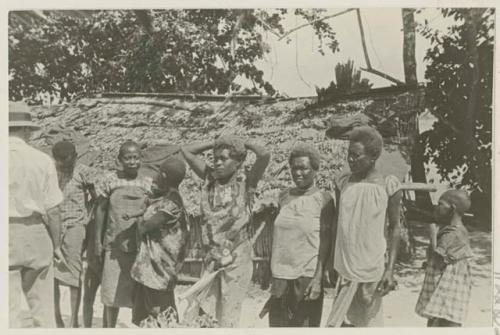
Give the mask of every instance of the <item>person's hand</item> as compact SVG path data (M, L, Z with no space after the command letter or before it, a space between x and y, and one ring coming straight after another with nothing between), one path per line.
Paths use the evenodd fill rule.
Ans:
M394 278L393 271L389 270L386 270L382 278L377 287L377 293L378 293L382 296L383 296L387 295L390 291L395 290L397 286L397 282Z
M94 254L95 258L100 259L102 255L102 243L98 242L96 242L96 244L94 246Z
M305 300L314 300L318 299L321 294L322 290L321 283L321 279L315 278L313 278L306 289L304 294Z
M64 257L60 248L61 247L58 247L54 249L54 262L57 264L63 264L67 269L68 267L68 265Z

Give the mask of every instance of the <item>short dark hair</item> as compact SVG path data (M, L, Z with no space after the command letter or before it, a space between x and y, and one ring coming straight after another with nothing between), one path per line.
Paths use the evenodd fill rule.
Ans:
M66 140L56 142L52 148L52 153L54 158L57 159L67 159L65 158L76 156L76 153L77 154L75 145L71 142Z
M186 166L185 162L181 159L177 158L170 158L163 162L160 166L159 170L165 174L165 180L170 185L177 188L185 177L186 173Z
M377 159L380 157L383 147L383 139L380 133L374 128L367 126L360 126L362 127L357 127L352 130L349 135L349 141L353 143L355 142L363 144L366 153L373 158Z
M316 148L311 145L303 143L298 143L292 150L289 157L289 165L291 166L293 159L300 157L308 157L310 162L311 167L316 171L319 170L321 160L321 156L319 152Z
M121 145L119 149L118 158L121 158L127 149L131 148L132 147L136 147L140 152L140 148L139 144L131 140L127 140Z
M231 152L229 154L231 158L236 160L242 163L246 158L247 152L244 141L239 137L232 135L223 135L215 140L213 150L223 149L227 149Z

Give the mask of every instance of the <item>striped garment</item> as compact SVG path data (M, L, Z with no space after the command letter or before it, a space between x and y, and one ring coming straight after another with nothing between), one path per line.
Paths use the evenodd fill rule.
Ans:
M85 225L88 223L90 207L89 205L90 197L90 189L98 183L97 180L99 173L96 169L77 163L71 173L57 171L59 185L64 197L63 201L60 205L61 217L63 228L76 225Z

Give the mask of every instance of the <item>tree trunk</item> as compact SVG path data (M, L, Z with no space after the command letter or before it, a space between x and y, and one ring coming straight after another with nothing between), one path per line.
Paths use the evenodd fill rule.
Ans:
M485 175L483 168L479 162L486 162L483 152L479 150L480 144L476 138L476 112L482 110L482 106L478 106L480 99L481 89L480 82L481 78L479 56L476 38L478 34L478 28L481 18L486 9L482 8L480 9L471 9L467 11L464 16L465 34L467 41L467 46L466 50L469 61L472 67L469 88L470 93L467 100L467 107L464 119L460 121L465 146L465 154L475 157L475 161L468 167L471 171L477 181L483 192L491 193L491 180L490 176Z
M484 108L481 104L481 89L480 81L482 78L480 59L477 42L478 31L485 8L469 9L464 13L465 37L467 39L466 46L466 50L469 63L472 67L469 85L469 95L467 101L467 105L464 117L460 122L465 146L465 154L473 158L473 162L469 163L468 168L479 185L480 191L472 197L474 201L472 210L477 220L486 224L489 229L491 229L491 185L492 179L491 162L489 167L479 164L488 160L484 151L479 150L480 143L476 138L476 121L478 118L476 113L483 112Z
M405 81L407 85L417 85L416 63L415 52L416 39L415 32L415 26L414 13L415 9L407 8L402 8L403 26L404 35L403 48L403 57L404 69Z
M415 46L416 46L414 11L416 9L404 8L402 10L404 39L403 42L403 57L405 80L406 85L418 85L416 70ZM415 132L411 135L412 139L411 166L411 174L413 182L421 182L426 183L426 179L425 168L423 160L423 156L425 149L420 136L417 121ZM416 191L416 204L420 209L431 210L432 208L432 203L429 192Z

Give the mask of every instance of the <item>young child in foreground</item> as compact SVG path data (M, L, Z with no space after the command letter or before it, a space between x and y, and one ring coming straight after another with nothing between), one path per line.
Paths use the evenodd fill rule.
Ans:
M188 218L183 204L183 200L178 190L179 185L185 177L186 167L182 160L173 158L167 161L161 165L159 173L152 184L152 196L146 203L147 207L143 216L143 220L139 221L138 229L140 236L140 245L138 254L131 270L131 276L136 282L134 304L132 311L133 323L140 326L142 322L149 317L155 319L163 312L170 308L176 312L174 291L178 272L182 266L184 258L188 231L187 222ZM131 217L137 216L133 213Z
M434 250L430 251L423 286L416 307L417 314L428 319L427 327L461 327L465 321L471 294L472 281L469 260L473 255L470 247L467 229L463 226L462 217L469 208L471 204L468 194L461 190L449 190L440 197L439 202L435 209L434 215L438 226L437 244Z

